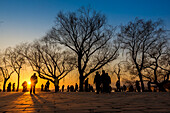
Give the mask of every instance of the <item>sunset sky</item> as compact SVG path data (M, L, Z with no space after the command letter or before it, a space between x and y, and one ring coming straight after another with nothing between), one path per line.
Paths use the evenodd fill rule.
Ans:
M67 12L76 10L82 6L87 6L89 5L96 10L101 12L105 14L108 20L109 24L116 26L121 24L125 24L136 17L147 19L151 19L156 20L160 18L164 20L164 24L166 29L170 30L170 0L0 0L0 50L7 48L5 47L13 46L22 42L31 42L36 39L43 37L51 28L54 24L55 18L58 12L61 11ZM29 81L29 76L25 78Z

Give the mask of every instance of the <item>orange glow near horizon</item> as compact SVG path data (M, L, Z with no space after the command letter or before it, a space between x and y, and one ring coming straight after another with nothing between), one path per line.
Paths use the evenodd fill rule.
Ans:
M28 85L31 85L31 82L29 80Z

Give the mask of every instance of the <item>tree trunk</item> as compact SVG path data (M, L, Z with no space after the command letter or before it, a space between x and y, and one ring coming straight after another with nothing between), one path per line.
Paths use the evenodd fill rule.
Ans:
M5 78L3 86L3 92L5 92L5 89L7 80Z
M139 73L139 77L141 84L142 92L144 92L144 86L143 79L141 73Z
M80 76L79 89L80 92L83 92L83 88L84 78L83 73L81 73Z
M16 89L17 93L19 91L19 87L20 75L18 75L18 79L17 90Z
M82 54L80 54L82 53L78 54L78 66L79 76L80 74L79 78L80 82L79 80L79 91L82 92L83 92L83 85L84 79L83 72L81 64Z
M54 86L55 86L55 92L59 92L59 85L57 85L54 83ZM59 82L59 81L58 81ZM59 83L58 83L59 84Z

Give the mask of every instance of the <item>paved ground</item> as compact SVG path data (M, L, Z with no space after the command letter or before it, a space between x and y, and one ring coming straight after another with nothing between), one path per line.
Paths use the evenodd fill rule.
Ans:
M166 113L170 113L170 93L152 92L137 93L133 92L122 93L100 94L98 95L94 93L84 93L86 92L78 93L74 92L70 93L66 92L55 93L45 92L40 92L35 95L31 95L27 92L28 93L21 93L23 92L16 93L0 92L0 112L5 113L12 112L16 112L18 113L23 112L27 113L28 112L44 112L48 113L52 112L56 112L60 113L65 112L73 113L90 112L109 112L107 113L114 112L132 112L136 113L141 112Z

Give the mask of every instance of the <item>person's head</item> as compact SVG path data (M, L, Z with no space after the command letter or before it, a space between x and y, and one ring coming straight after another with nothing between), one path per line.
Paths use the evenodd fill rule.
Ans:
M36 73L34 73L33 76L36 76Z
M105 74L105 70L102 70L102 73Z
M99 72L97 70L96 75L99 75Z

